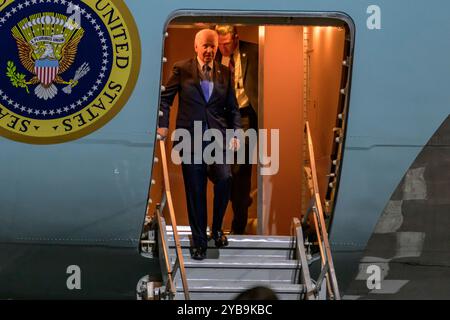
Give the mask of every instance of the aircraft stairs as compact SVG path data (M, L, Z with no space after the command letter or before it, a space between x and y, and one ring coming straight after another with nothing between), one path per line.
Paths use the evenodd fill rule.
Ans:
M229 245L223 248L217 249L212 240L209 241L206 260L198 261L190 258L190 233L183 233L180 238L190 297L193 300L232 300L239 294L248 289L260 286L271 288L280 300L294 300L305 299L306 287L299 278L302 268L301 260L295 257L295 237L285 236L250 236L228 235ZM176 295L174 299L184 299L184 292L179 271L175 276ZM173 240L168 242L171 261L176 262L175 245ZM319 259L305 254L308 266ZM169 239L173 233L172 229L168 226L168 233ZM311 282L311 288L315 288L315 283ZM319 292L312 293L317 296Z
M152 299L219 300L230 300L248 289L260 286L271 288L279 299L312 300L341 299L337 281L318 187L313 148L308 123L306 129L308 135L310 162L305 171L310 187L311 197L310 206L302 217L292 219L291 236L228 235L229 245L219 249L214 246L214 240L209 241L206 259L200 261L191 259L190 250L191 244L189 227L177 226L171 195L166 159L164 141L159 141L163 168L164 186L161 202L156 205L156 211L152 219L156 242L155 249L161 263L162 284L151 293ZM171 223L167 225L162 213L167 206ZM304 236L304 227L308 226L308 237Z

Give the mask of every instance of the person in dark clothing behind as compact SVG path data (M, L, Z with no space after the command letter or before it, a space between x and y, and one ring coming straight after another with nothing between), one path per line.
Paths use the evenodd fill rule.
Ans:
M249 129L258 129L258 71L259 67L258 50L258 45L256 44L239 40L239 38L236 27L228 25L217 25L216 30L219 35L219 51L216 56L216 60L220 63L230 68L242 123L242 128L245 132ZM236 163L232 165L232 185L231 198L233 213L232 234L244 234L246 229L248 217L248 209L252 202L250 195L251 190L252 170L252 164L250 164L250 155L254 152L250 148L248 141L245 141L245 164L238 164Z

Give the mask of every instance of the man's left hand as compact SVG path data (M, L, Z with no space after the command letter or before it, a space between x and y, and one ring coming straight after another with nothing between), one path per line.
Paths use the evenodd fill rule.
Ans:
M229 145L229 149L235 152L239 150L240 148L240 140L237 138L235 137L231 139Z

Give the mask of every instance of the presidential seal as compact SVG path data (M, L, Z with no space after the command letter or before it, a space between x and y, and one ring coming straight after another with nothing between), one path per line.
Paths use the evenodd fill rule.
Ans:
M18 141L35 144L46 144L66 142L82 137L98 129L112 119L127 102L135 86L140 66L140 44L136 25L123 0L0 0L0 34L2 54L0 56L0 135Z

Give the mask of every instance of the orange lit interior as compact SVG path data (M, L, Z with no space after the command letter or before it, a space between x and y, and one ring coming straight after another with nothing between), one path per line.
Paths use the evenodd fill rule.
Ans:
M334 135L333 130L336 123L339 101L345 33L344 28L332 27L304 26L238 26L240 39L260 44L260 106L259 125L260 129L280 129L280 162L279 171L276 175L261 177L258 190L257 166L254 166L252 189L253 203L249 211L248 234L257 234L257 226L259 222L263 234L272 235L289 235L292 217L300 217L305 209L305 199L309 197L309 192L306 188L303 168L306 154L304 136L304 126L307 119L310 123L315 150L321 194L325 194L328 182ZM193 25L171 25L168 29L169 37L165 40L164 56L168 59L163 68L162 83L166 82L170 74L174 62L195 56L194 47L194 36L200 27ZM169 160L169 172L175 211L178 225L188 225L183 179L180 166L172 164ZM158 185L152 187L150 196L154 199L160 199L162 177L159 166L155 166L153 177ZM212 220L212 184L209 182L208 197L209 225ZM171 111L170 130L174 130L178 104L176 99ZM230 230L232 215L230 204L224 220L224 230ZM171 142L165 142L170 156ZM258 207L263 218L258 221Z

